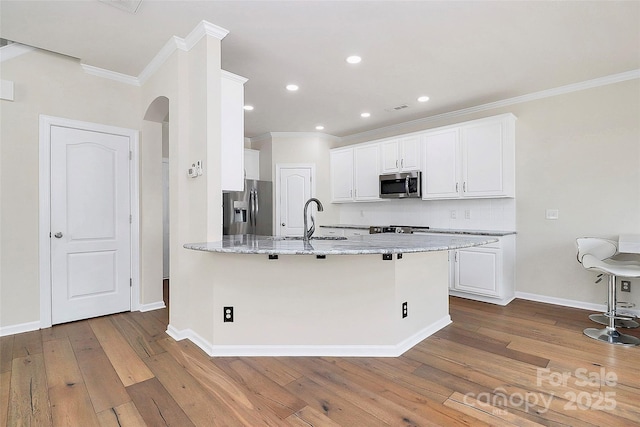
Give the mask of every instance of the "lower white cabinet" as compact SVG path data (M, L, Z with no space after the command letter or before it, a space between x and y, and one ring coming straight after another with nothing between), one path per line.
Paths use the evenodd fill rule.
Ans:
M498 242L476 247L466 248L450 251L449 257L450 265L450 295L503 305L507 304L514 298L515 292L515 235L498 237Z
M505 236L490 236L497 238L498 242L480 246L453 250L449 251L449 295L502 305L508 304L515 297L515 235L507 235ZM434 233L419 233L422 234L443 235Z

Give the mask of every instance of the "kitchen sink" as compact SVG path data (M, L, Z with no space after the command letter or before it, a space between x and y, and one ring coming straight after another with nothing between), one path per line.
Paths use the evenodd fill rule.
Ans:
M309 239L312 240L347 240L347 238L342 236L313 236ZM268 238L272 239L270 240L303 240L303 236L272 236Z

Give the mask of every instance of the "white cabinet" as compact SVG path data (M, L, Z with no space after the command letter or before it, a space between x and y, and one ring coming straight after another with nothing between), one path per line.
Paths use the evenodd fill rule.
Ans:
M337 149L331 150L330 155L332 202L346 202L379 200L378 182L380 157L379 152L379 146L375 144L359 145L355 147Z
M423 199L433 199L456 198L460 196L460 188L459 179L461 171L459 148L459 128L453 128L442 131L438 131L427 134L424 138L423 185L422 189Z
M508 304L514 297L515 293L515 235L501 236L498 242L482 246L454 250L450 251L450 295L504 305Z
M423 199L510 197L515 197L515 116L508 114L482 119L451 127L426 133L424 137L424 146Z
M221 165L220 171L221 175L221 186L223 191L242 191L244 186L244 84L247 79L222 70L221 85Z
M353 148L347 148L345 149L339 149L331 150L330 155L330 166L331 184L332 202L348 202L353 201L353 182L354 160L354 152Z
M379 171L378 167L380 159L379 153L380 151L378 145L368 145L366 146L359 146L354 149L354 162L355 166L354 181L354 194L355 200L379 200Z
M420 168L420 135L406 137L380 142L382 157L381 173L393 173L397 172L419 170Z
M260 180L260 151L251 149L244 149L244 160L245 178L249 180Z

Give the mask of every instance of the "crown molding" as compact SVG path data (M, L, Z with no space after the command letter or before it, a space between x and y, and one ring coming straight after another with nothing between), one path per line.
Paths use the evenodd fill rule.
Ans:
M249 80L246 78L227 71L225 70L221 70L221 76L230 80L243 84L244 84Z
M630 71L611 75L576 83L536 92L524 95L454 111L427 117L371 130L350 135L341 138L339 142L347 144L351 142L380 138L386 135L399 134L404 132L408 128L414 128L418 126L427 126L441 120L458 117L480 112L551 97L626 81L640 78L640 69L636 69Z
M113 80L118 82L135 86L142 86L139 78L116 72L85 64L80 64L85 73L96 76Z
M319 138L333 142L340 142L341 138L330 134L318 132L269 132L248 138L251 143L258 142L269 141L273 142L274 138L282 139L305 138Z
M0 63L17 57L35 50L36 48L18 43L12 43L7 45L0 48Z
M221 41L230 31L204 20L202 20L184 39L177 36L171 37L137 77L127 75L88 65L82 64L83 69L90 74L136 86L140 86L146 82L166 61L176 50L189 51L205 36L211 36Z

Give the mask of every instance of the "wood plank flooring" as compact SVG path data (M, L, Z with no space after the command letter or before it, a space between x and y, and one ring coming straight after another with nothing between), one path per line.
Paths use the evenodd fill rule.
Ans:
M168 318L167 309L144 313L125 313L56 326L44 330L0 338L0 425L13 426L372 426L481 426L488 425L611 426L640 425L640 347L617 347L592 340L582 335L584 327L594 327L586 311L518 300L505 307L451 297L452 324L397 358L267 357L211 358L187 340L178 343L165 334ZM638 329L624 331L640 337Z

